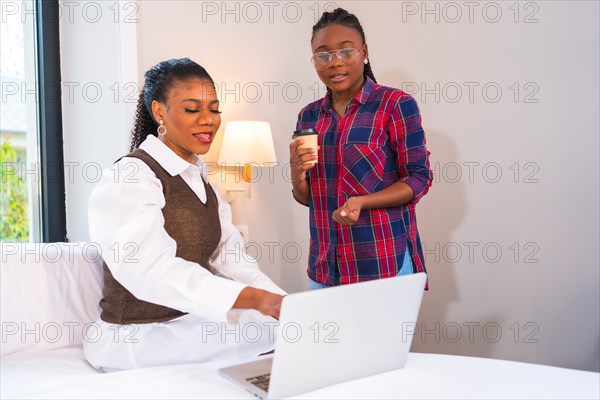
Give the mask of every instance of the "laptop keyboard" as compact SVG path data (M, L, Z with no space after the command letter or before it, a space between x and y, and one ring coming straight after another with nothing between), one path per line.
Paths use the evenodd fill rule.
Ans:
M249 382L253 384L261 389L265 391L268 391L270 379L270 372L265 374L245 379Z

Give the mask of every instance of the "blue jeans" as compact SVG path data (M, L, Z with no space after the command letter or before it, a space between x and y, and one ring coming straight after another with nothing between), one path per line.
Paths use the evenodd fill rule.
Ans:
M403 263L397 276L408 275L413 273L413 265L408 249L407 250L404 257ZM327 286L323 284L316 282L309 278L308 279L308 289L311 290L326 288Z

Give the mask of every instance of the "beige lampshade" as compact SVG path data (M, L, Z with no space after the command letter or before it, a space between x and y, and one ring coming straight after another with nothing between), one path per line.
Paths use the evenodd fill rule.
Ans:
M226 125L218 162L223 165L234 165L243 166L247 164L262 166L267 163L276 163L276 158L270 125L270 123L262 121L229 121Z

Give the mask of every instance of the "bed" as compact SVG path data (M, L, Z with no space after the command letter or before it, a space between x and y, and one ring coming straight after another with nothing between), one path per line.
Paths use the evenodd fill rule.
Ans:
M94 322L99 314L98 303L101 296L102 272L99 249L91 243L74 243L24 244L2 243L0 282L2 332L0 370L0 398L254 398L249 393L219 375L218 368L249 360L232 360L216 363L177 365L100 374L83 359L82 340L93 340ZM500 360L436 354L410 353L405 368L324 388L298 396L298 398L576 398L600 399L600 374L591 372Z

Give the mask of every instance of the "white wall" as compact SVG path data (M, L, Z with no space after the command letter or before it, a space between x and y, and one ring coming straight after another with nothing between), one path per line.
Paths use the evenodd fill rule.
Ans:
M133 113L137 99L137 61L135 52L136 24L128 18L136 8L132 8L133 2L124 3L84 1L80 2L60 2L60 31L63 127L67 216L67 236L71 241L88 240L87 207L90 193L100 178L101 170L122 156L128 148L129 134L132 127Z
M536 2L445 2L349 1L336 3L357 14L365 29L374 71L380 83L400 87L413 94L420 104L435 176L434 186L418 207L419 226L426 250L431 290L426 292L412 351L483 356L593 370L600 370L599 273L599 117L599 8L597 2L540 1ZM249 225L253 252L266 272L290 292L305 289L308 234L307 211L292 200L284 166L288 158L288 145L299 109L324 93L310 64L310 31L318 16L332 2L235 2L143 1L136 13L138 78L157 61L188 56L207 68L219 86L224 120L254 119L271 121L279 166L252 186L252 198L235 203L234 221ZM65 114L66 160L97 160L105 165L123 152L122 142L130 127L112 126L123 105L109 102L101 105L75 104L71 114ZM109 46L119 48L119 32L108 23L102 41L74 25L64 29L82 37L63 37L63 70L82 80L119 79L119 68L129 68L131 60L120 66ZM68 187L69 236L73 239L87 238L81 219L89 187L80 182ZM69 49L90 49L86 58L69 54ZM215 161L220 145L219 139L205 159Z

